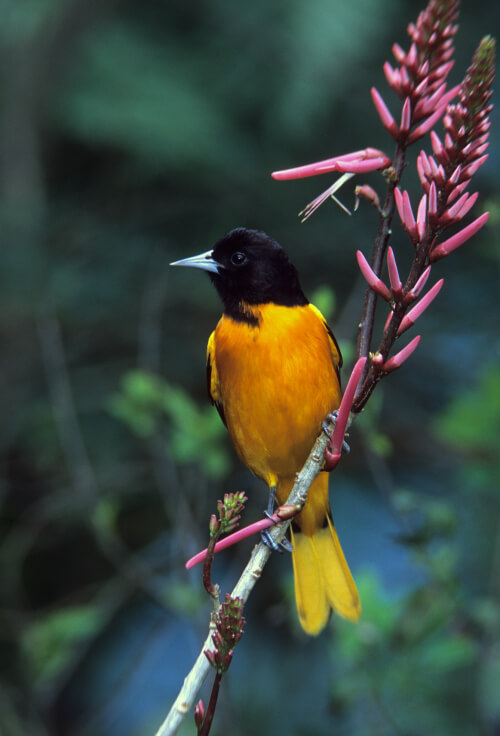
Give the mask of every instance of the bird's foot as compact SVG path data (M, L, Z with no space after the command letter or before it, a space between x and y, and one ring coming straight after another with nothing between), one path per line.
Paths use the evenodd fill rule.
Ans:
M285 551L290 553L293 549L293 547L289 540L285 536L280 542L276 542L271 536L268 529L261 532L261 541L269 548L273 551L281 553Z
M322 422L322 428L328 438L331 439L333 435L333 433L330 429L329 425L332 424L335 426L338 416L338 409L327 415L326 420ZM350 446L344 439L343 443L342 448L346 453L350 453Z
M284 538L279 543L273 540L268 530L261 531L261 539L264 544L273 551L282 553L284 551L291 552L293 548L288 539ZM274 508L276 492L276 486L271 486L269 489L268 505L266 510L264 511L264 515L271 519L274 513Z

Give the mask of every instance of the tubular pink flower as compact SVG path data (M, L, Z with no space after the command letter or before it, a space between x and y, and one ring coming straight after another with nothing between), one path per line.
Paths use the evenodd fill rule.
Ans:
M478 139L468 144L461 149L461 155L469 159L473 156L478 157L486 151L489 145L487 141L483 141Z
M397 334L398 337L415 324L417 320L432 302L441 289L445 279L440 279L421 299L403 318L398 329Z
M439 163L445 166L448 166L450 162L450 158L446 149L439 137L433 129L430 133L431 143L434 155Z
M401 94L404 96L408 96L411 91L412 87L412 83L408 74L408 72L405 66L400 68L401 82Z
M394 43L392 47L392 51L394 56L396 60L399 64L403 64L405 62L406 58L406 54L399 44L395 43Z
M437 198L437 190L435 181L432 181L429 189L428 198L429 198L428 205L428 210L429 222L433 227L437 222L437 209L438 205Z
M434 82L446 78L454 65L454 61L447 61L432 71L430 75ZM458 92L459 86L458 84L455 89L455 94ZM454 95L449 99L451 100L456 95Z
M393 138L395 140L397 140L399 134L399 130L393 117L386 105L380 94L375 87L372 87L371 92L371 96L382 123L388 132Z
M401 134L405 135L409 132L411 125L411 102L409 97L406 97L403 106L401 115L400 130Z
M417 169L421 183L424 188L428 187L429 182L432 178L432 170L430 165L429 158L425 152L426 151L421 150L417 158Z
M264 530L280 522L282 520L274 513L271 518L264 518L246 527L242 528L218 541L215 546L214 553L217 553L235 544L245 538L251 535ZM204 560L208 549L204 549L188 560L185 564L186 569L190 569Z
M387 81L390 87L395 90L399 95L401 86L401 79L399 71L394 69L388 62L384 62L383 69Z
M408 193L405 189L402 194L396 186L394 192L396 204L401 221L404 227L407 231L414 245L418 242L419 238L417 226L414 217Z
M452 173L449 177L448 180L449 184L455 185L462 181L463 180L462 173L462 166L459 164Z
M216 543L214 550L215 554L235 544L252 535L260 532L296 515L300 510L300 506L290 506L284 505L279 507L271 517L267 517L259 520L243 528L239 529ZM190 569L204 560L208 549L204 549L188 560L185 564L185 569Z
M449 194L447 198L447 205L450 206L460 197L469 184L471 180L467 180L455 186Z
M485 224L489 217L489 212L486 212L460 231L450 238L438 245L431 251L429 261L434 262L448 255L468 240L480 230Z
M429 277L431 270L431 266L428 266L418 279L414 286L407 294L404 300L404 304L408 304L416 299L424 287Z
M424 97L428 90L429 80L425 75L421 82L415 87L413 95L415 99L419 100Z
M408 142L409 144L413 143L426 134L429 130L433 128L436 123L441 117L443 113L446 108L446 104L441 104L433 114L411 132L408 138Z
M355 161L349 162L339 161L337 165L337 170L340 172L357 174L368 173L372 171L383 169L390 165L391 161L385 154L376 158L372 158L361 161Z
M427 85L429 82L428 77L430 65L428 59L426 59L420 66L418 70L420 77L425 78L427 78Z
M447 152L447 153L452 154L454 151L455 145L451 136L448 131L445 134L444 141L444 145ZM443 121L444 123L444 118Z
M407 55L406 56L405 65L413 75L416 73L418 64L418 56L417 47L414 41L411 45Z
M359 267L363 275L371 289L387 301L390 302L391 298L391 294L386 286L382 281L375 273L371 267L363 254L360 250L357 249L356 256Z
M386 373L389 373L399 368L411 355L416 350L422 336L418 335L409 342L408 345L391 358L382 366L382 370Z
M488 154L482 156L473 162L469 164L462 169L462 173L461 178L464 179L470 179L478 170L485 162L489 158Z
M419 239L421 241L424 239L426 230L427 222L426 218L427 214L427 196L428 195L424 194L421 199L419 205L417 213L417 227Z
M273 172L271 175L275 180L288 180L308 177L333 171L338 171L344 173L364 173L375 170L385 168L390 165L391 161L383 152L369 147L365 149L319 161L314 163L288 169Z
M360 378L367 360L366 356L358 359L352 371L341 401L332 438L325 451L325 457L324 470L332 470L338 463L341 456L342 448L350 412L353 403Z
M396 301L400 301L403 295L403 290L394 254L392 247L389 247L387 251L387 263L392 295Z
M442 224L448 226L460 221L472 208L476 202L479 195L478 192L472 194L464 193L449 209L445 211L440 219Z
M442 83L432 94L422 98L417 104L415 108L415 117L419 120L433 113L436 108L436 106L441 100L446 89L446 83Z

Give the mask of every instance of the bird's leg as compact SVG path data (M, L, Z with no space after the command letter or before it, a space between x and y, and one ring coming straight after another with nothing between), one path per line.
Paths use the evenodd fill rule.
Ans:
M264 512L267 517L270 518L274 511L275 498L277 490L277 486L270 486L269 488L268 503L267 508Z
M284 537L282 541L278 543L274 541L269 533L269 530L263 530L261 533L261 539L263 543L273 551L281 552L286 551L291 552L293 548L290 542ZM269 489L268 505L264 513L269 519L273 516L276 491L276 486L271 486Z
M330 440L333 435L329 428L328 423L336 424L338 415L338 409L327 415L326 420L322 422L322 426L323 430ZM342 448L346 453L350 453L350 447L344 439L343 443Z

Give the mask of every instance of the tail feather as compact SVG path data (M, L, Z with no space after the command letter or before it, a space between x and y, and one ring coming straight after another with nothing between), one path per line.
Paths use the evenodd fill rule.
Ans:
M311 487L307 503L293 525L291 536L293 547L292 557L297 610L301 625L308 634L317 635L326 625L332 610L342 617L355 622L360 618L361 606L358 593L341 547L329 508L328 497L328 475L320 474ZM279 488L281 495L285 497L286 488Z
M318 635L327 623L332 610L342 617L352 621L358 621L361 611L359 596L339 542L333 523L329 520L329 525L310 536L297 531L292 532L292 541L293 547L292 558L293 564L296 602L299 619L304 630L311 635Z
M293 546L292 557L294 576L295 597L299 621L306 632L313 635L318 633L325 627L330 615L330 608L325 589L323 576L317 572L322 567L313 538L301 533L291 531L291 537Z

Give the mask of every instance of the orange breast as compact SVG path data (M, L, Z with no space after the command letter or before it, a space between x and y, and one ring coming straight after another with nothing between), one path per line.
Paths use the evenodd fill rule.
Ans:
M306 460L326 414L339 406L341 394L334 363L335 352L326 328L317 310L310 306L290 307L267 304L250 308L259 319L259 326L252 326L223 316L215 329L215 360L226 421L232 442L245 465L270 486L287 478L292 478Z

